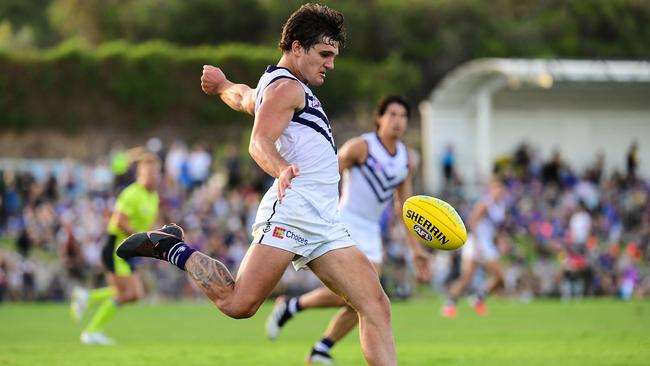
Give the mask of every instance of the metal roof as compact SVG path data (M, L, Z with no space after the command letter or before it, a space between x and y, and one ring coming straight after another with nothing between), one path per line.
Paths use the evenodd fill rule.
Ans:
M498 85L515 89L524 86L551 88L554 84L567 83L650 83L650 62L646 61L580 60L573 60L515 59L486 58L470 61L460 66L446 76L431 94L433 108L455 108L463 106L474 94L477 90L488 84Z

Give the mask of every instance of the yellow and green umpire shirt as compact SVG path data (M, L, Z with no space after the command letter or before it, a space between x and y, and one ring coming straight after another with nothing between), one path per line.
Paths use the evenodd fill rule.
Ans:
M156 191L150 192L142 185L135 182L128 186L119 194L113 211L118 211L125 215L130 226L138 232L150 230L155 222L159 211L159 197ZM130 235L119 229L115 218L112 215L107 227L107 233L115 236L115 248ZM130 273L130 266L121 258L116 255L114 250L115 272L118 275L126 275Z

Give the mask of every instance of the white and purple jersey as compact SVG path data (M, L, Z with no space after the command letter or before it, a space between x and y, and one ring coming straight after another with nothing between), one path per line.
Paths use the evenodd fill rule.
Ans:
M398 142L396 152L392 155L383 144L376 133L372 132L361 135L368 145L368 157L364 163L352 166L346 173L343 182L340 211L363 218L378 225L382 214L393 198L394 190L405 180L409 173L408 149L403 143Z
M279 153L286 161L297 166L300 170L300 175L292 180L291 190L299 195L314 206L324 220L333 222L338 220L338 200L339 196L338 183L340 179L336 148L329 121L320 102L308 87L286 68L275 66L269 66L258 82L256 90L256 97L255 112L259 108L262 102L264 90L271 84L281 79L292 79L298 81L305 91L305 107L301 110L294 113L287 127L275 143ZM277 192L277 178L269 192Z

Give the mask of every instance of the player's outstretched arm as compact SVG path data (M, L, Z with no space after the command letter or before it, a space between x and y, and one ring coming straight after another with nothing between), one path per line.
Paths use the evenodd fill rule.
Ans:
M425 251L424 246L412 235L406 235L406 241L411 251L417 279L421 282L428 282L431 278L431 272L430 263L431 257L429 253ZM408 233L408 229L402 218L402 214L401 211L405 201L413 195L412 182L412 177L415 173L417 164L410 150L409 152L409 173L405 180L396 188L394 196L395 213L399 221L402 222Z
M480 220L481 218L487 214L487 208L484 202L480 201L474 206L474 207L468 221L468 225L467 229L470 231L474 229L476 225Z
M341 173L346 170L357 164L363 164L367 160L368 154L368 143L362 138L356 137L349 140L340 148L338 153L339 171Z
M291 79L286 79L277 81L264 89L263 100L256 114L249 146L249 153L259 166L268 174L278 179L278 199L281 203L285 195L286 189L290 188L291 180L299 174L298 167L290 164L280 155L275 145L276 141L287 127L295 111L304 108L305 99L303 87L296 81Z
M206 95L218 96L231 108L236 111L246 113L250 115L254 115L255 109L255 90L244 84L236 84L229 81L225 76L221 69L210 65L204 65L201 80L201 88Z

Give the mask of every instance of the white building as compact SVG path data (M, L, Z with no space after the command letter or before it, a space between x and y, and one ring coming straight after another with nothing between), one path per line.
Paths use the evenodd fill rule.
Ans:
M616 169L625 172L627 151L634 140L639 141L639 172L642 177L650 178L650 62L498 59L479 59L460 66L445 77L432 93L430 98L421 104L422 124L423 168L425 191L436 192L442 187L441 156L446 145L453 144L456 155L455 168L467 183L474 184L484 183L489 177L493 163L499 157L513 154L520 142L525 142L537 149L543 160L548 159L554 149L559 149L563 159L579 172L594 162L598 153L604 154L606 173Z

